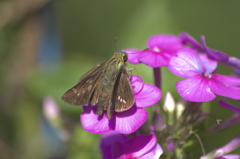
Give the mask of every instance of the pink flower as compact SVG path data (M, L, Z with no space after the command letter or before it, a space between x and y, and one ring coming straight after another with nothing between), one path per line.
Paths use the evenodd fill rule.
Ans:
M111 131L102 135L101 143L100 144L100 148L102 152L102 158L105 159L131 159L135 158L142 159L147 159L149 158L154 159L158 159L163 152L163 151L161 147L157 142L156 136L152 134L148 136L142 135L131 138L128 137L122 134L115 132Z
M83 112L80 117L82 124L83 127L86 131L94 133L104 133L109 131L112 130L122 133L127 134L129 134L135 131L146 121L148 114L144 107L147 107L152 105L156 103L161 97L161 92L156 86L149 84L144 84L140 78L140 77L136 76L132 76L131 81L132 86L133 88L135 99L135 104L129 109L125 111L121 112L113 112L112 114L112 118L109 120L106 116L106 111L104 111L103 115L98 116L96 113L97 107L98 106L83 106Z
M151 67L154 67L167 66L170 59L177 51L179 49L183 48L184 46L179 39L179 38L173 35L155 35L151 37L150 37L147 42L148 50L143 51L135 49L130 49L122 50L128 53L128 61L134 64L144 63L147 65Z
M240 86L240 78L237 78L223 75L215 74L214 71L217 67L217 62L208 58L205 54L199 54L193 49L188 48L186 49L182 49L177 52L171 59L168 67L171 72L181 77L184 77L188 79L180 81L176 83L176 88L179 94L185 99L189 101L198 102L203 102L212 100L218 95L234 99L240 99L240 88L236 86Z

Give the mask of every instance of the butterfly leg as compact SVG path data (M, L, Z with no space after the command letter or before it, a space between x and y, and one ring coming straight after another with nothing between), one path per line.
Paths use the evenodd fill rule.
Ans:
M127 72L128 76L130 74L129 80L131 78L132 74L132 70L136 70L135 71L137 75L138 76L139 76L137 72L137 69L135 68L130 68L132 69L128 69Z

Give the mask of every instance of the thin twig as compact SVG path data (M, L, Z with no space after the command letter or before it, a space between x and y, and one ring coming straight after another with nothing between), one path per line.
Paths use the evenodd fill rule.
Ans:
M201 139L197 133L193 132L193 133L197 138L201 146L202 151L203 155L204 157L205 155L205 150L202 142Z

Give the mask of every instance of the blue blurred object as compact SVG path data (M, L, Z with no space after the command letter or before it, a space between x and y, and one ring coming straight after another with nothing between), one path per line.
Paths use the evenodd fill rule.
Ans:
M66 148L65 143L61 140L59 136L59 132L51 126L49 122L43 117L41 117L40 120L41 138L41 142L43 149L43 150L45 157L53 159L58 158L64 158L64 157L66 153Z
M41 29L41 33L39 41L38 60L39 67L42 71L47 72L51 72L57 69L59 66L62 60L62 47L61 38L56 19L56 16L54 8L54 3L55 2L51 1L43 7L38 13L40 21Z

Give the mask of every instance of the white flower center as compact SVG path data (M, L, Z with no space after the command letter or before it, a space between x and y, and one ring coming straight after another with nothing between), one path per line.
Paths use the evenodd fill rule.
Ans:
M159 48L155 46L153 49L154 52L161 52L161 50Z
M203 76L208 78L208 79L212 77L212 74L203 73Z

